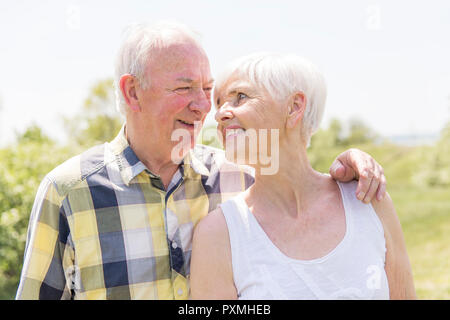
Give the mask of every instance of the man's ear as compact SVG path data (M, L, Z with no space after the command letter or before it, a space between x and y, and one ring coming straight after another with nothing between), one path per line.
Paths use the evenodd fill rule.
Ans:
M302 92L297 92L289 99L288 106L287 124L286 124L288 128L294 128L303 117L305 109L306 109L306 97L304 93Z
M138 83L137 79L133 76L129 74L126 74L121 76L119 83L120 89L126 103L133 112L137 112L141 111L141 109L138 98L136 92Z

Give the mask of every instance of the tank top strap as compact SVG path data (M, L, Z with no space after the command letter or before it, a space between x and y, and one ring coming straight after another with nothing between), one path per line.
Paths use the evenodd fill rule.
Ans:
M366 204L356 198L356 192L358 181L354 180L354 181L344 183L337 181L338 185L341 191L342 199L348 221L356 226L359 225L369 223L369 225L374 224L376 229L384 236L384 229L381 222L371 204Z
M250 228L249 221L249 213L245 204L245 202L242 193L234 197L219 205L221 208L227 224L230 233L238 233L233 236L239 237L242 233L242 231L247 234Z
M231 252L232 265L234 282L238 292L238 298L241 299L240 293L245 291L252 296L256 295L256 292L245 290L252 283L257 282L258 277L255 273L253 268L249 260L251 253L248 248L255 244L252 223L249 216L249 212L245 203L242 193L234 197L219 205L221 208L226 221L229 235Z

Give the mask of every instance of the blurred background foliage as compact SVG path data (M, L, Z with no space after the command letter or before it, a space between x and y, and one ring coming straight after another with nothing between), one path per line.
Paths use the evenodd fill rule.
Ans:
M384 139L357 118L344 123L335 119L325 128L314 135L308 153L312 165L317 171L326 172L336 156L348 148L358 148L369 153L383 166L388 182L388 191L393 199L402 225L413 270L418 298L424 299L450 299L450 181L450 121L442 131L439 140L432 145L408 146L394 144ZM64 145L58 144L49 137L36 125L32 125L24 132L18 134L15 142L8 146L0 149L0 299L14 299L22 266L29 216L37 189L43 177L56 166L71 157L96 144L111 140L119 131L123 121L115 110L112 80L107 79L98 82L91 89L79 113L73 117L63 119L71 141ZM199 139L200 143L222 148L217 139L215 125L204 126Z
M79 113L70 118L64 118L64 123L71 142L76 147L83 149L111 140L111 138L116 136L122 126L123 120L115 108L115 99L113 83L113 79L106 79L98 82L92 87Z

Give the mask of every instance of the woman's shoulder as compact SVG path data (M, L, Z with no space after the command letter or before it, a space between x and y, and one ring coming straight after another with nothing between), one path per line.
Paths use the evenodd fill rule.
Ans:
M228 199L222 203L214 210L207 214L197 225L193 234L197 233L197 237L200 237L201 239L219 241L223 244L228 245L230 240L229 237L230 232L234 234L239 231L247 219L248 213L247 207L244 198L245 191L244 193L240 193Z
M231 252L226 222L220 207L211 212L198 223L194 231L192 247L191 265L191 293L193 299L234 299L237 295L233 280Z
M318 186L317 190L317 194L321 194L321 201L325 201L333 203L336 203L336 201L343 202L346 200L354 201L352 200L356 198L355 192L357 187L357 181L340 182L336 180L328 174L321 174L319 177L320 184Z
M229 243L228 235L228 231L226 221L222 210L219 205L216 209L207 214L204 218L200 220L195 228L194 233L193 242L205 242L215 246L221 244L226 244L227 240Z

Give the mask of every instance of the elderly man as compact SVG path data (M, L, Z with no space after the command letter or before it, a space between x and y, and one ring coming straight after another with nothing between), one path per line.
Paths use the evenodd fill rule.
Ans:
M31 214L24 262L17 299L188 299L192 232L197 222L224 201L249 187L254 178L243 169L226 162L222 151L195 144L197 132L194 122L202 123L211 107L210 95L213 84L208 59L195 34L183 26L161 23L149 27L137 26L130 29L119 51L116 69L116 88L118 95L118 106L126 119L125 125L113 141L93 148L65 162L47 175L39 188ZM359 199L368 202L377 194L380 198L384 193L384 177L381 169L371 157L357 149L344 153L336 159L330 173L336 178L344 181L360 176ZM172 133L180 128L192 135L180 152L172 152L180 143L172 140Z

